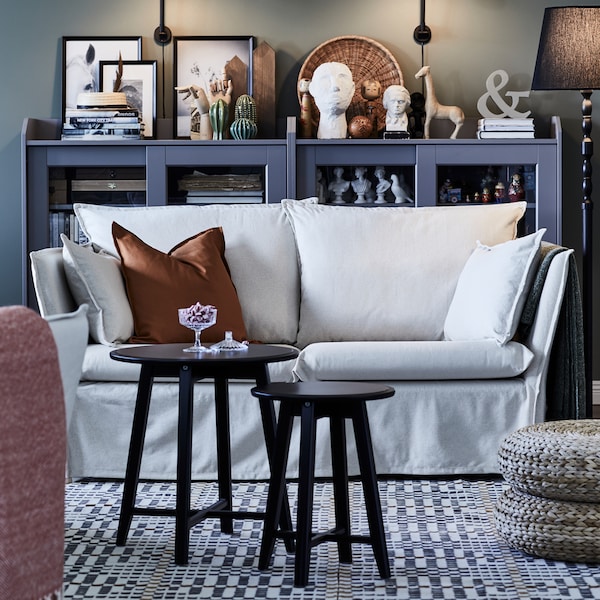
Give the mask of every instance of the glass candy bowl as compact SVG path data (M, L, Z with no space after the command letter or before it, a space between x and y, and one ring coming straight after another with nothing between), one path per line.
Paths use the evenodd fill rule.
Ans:
M195 335L194 345L183 350L185 352L210 352L212 348L202 346L201 341L201 332L206 329L212 326L216 323L217 315L217 308L211 305L203 305L198 302L188 308L178 309L179 323L184 326L194 331Z

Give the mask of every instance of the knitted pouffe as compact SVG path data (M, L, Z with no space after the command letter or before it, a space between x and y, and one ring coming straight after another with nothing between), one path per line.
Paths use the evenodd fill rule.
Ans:
M536 556L559 560L579 562L600 562L600 421L588 420L563 420L532 425L521 429L508 436L501 445L498 456L499 470L511 487L500 496L495 508L494 517L497 530L510 546Z

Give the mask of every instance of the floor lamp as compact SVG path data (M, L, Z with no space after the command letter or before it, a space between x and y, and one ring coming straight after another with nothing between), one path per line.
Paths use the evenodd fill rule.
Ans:
M581 149L583 163L582 172L582 250L583 254L582 279L582 296L584 331L585 373L586 389L586 417L592 417L592 345L593 333L592 208L592 174L591 159L593 152L593 143L591 137L592 90L600 89L600 7L566 6L545 9L532 86L532 90L579 90L583 96L582 107L582 123L583 137Z

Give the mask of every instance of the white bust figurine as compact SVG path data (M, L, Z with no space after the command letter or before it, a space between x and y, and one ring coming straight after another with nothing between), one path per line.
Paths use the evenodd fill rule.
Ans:
M320 64L314 71L309 90L314 99L320 114L317 136L320 139L338 139L347 137L347 124L345 112L349 106L355 91L355 86L351 72L346 64L335 62L329 62Z
M406 112L410 105L410 94L404 86L398 85L390 85L384 92L382 100L383 107L386 109L386 131L408 131L408 117Z

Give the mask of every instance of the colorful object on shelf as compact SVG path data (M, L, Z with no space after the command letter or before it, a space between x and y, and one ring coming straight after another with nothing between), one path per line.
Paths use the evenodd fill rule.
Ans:
M230 132L232 137L237 140L250 139L255 138L259 132L256 123L246 118L238 118L230 125Z
M234 111L235 119L231 125L230 132L233 138L239 140L256 138L258 132L256 103L250 95L246 94L242 94L236 101Z
M229 108L227 103L223 99L219 99L210 106L209 113L210 122L213 130L213 140L223 140L225 132L226 133L229 120L229 113L228 115Z
M364 115L357 115L351 119L348 128L349 133L351 138L369 138L373 131L373 123L369 117Z

